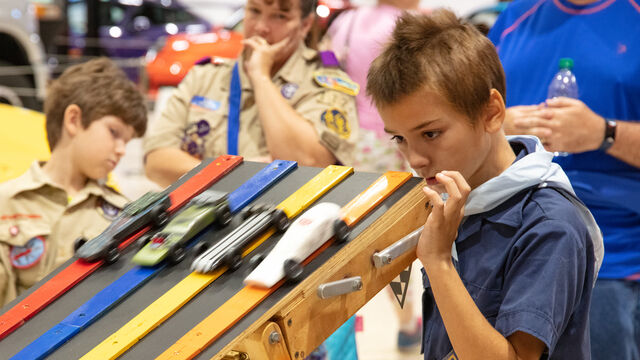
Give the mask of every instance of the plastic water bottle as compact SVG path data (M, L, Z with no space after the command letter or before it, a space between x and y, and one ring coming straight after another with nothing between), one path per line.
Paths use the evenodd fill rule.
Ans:
M548 93L547 98L550 99L561 96L578 99L578 87L575 75L572 71L574 63L572 58L560 58L558 65L559 70L554 76L548 88ZM569 154L565 152L555 152L555 156L566 156Z

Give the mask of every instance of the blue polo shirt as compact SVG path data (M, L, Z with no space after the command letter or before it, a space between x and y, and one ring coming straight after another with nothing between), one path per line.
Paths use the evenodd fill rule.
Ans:
M577 210L572 203L556 190L551 188L529 188L518 193L495 208L487 212L469 216L460 227L458 237L455 242L458 256L456 267L467 290L486 319L502 334L507 337L517 331L526 332L538 338L546 344L549 359L590 359L589 324L588 314L594 277L594 251L587 230ZM426 290L423 297L424 338L424 358L431 360L449 359L452 352L452 346L428 284L428 279L424 276ZM530 151L521 144L517 144L514 149L518 155L517 161Z
M498 18L489 35L496 47L506 75L506 106L538 104L546 99L548 86L558 69L558 60L563 57L572 57L575 63L574 69L579 89L579 98L596 113L604 117L628 121L640 121L640 47L637 42L640 37L640 1L598 1L584 5L576 5L566 0L521 0L512 2ZM589 151L555 159L568 176L578 197L588 206L604 235L605 255L599 278L620 279L640 273L640 180L640 170L601 151Z

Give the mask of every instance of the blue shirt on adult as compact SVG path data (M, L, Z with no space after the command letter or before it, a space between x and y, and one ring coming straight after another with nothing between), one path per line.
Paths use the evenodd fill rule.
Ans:
M588 236L586 227L575 206L557 190L547 187L541 189L536 186L521 191L491 210L468 217L460 227L455 243L458 259L456 267L465 287L484 316L500 333L507 337L517 331L526 332L541 340L547 347L549 359L590 359L589 322L588 314L594 277L594 256L593 245ZM443 322L428 286L428 280L423 270L426 291L423 296L424 342L424 358L430 360L449 359L453 351ZM535 143L523 141L512 144L518 160L534 150Z
M640 120L640 47L637 42L640 37L640 6L637 0L606 0L580 6L564 0L520 0L510 4L497 20L489 35L496 46L505 71L507 83L507 106L538 104L545 100L549 83L558 69L558 59L569 56L575 63L573 70L577 79L580 99L599 115L608 118L635 121ZM618 279L640 273L640 181L640 170L601 151L591 151L554 159L566 172L578 197L589 207L604 235L605 257L599 274L600 278Z

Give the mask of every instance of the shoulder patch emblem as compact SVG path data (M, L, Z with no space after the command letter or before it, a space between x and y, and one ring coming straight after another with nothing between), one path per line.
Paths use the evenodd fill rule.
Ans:
M117 207L108 202L103 199L99 199L100 210L101 214L108 220L112 221L116 218L120 211L121 210Z
M317 71L313 73L314 80L317 84L323 87L331 89L345 93L352 96L356 96L359 92L360 86L355 82L345 77L332 75L328 75L321 71Z
M13 267L20 269L27 269L36 265L43 257L45 250L45 245L44 238L40 236L36 236L28 241L26 245L21 247L15 246L10 246L10 260Z
M285 83L281 88L281 93L285 99L291 99L299 87L297 84L293 83Z
M321 120L324 125L330 130L337 134L344 139L349 139L351 131L349 123L346 116L345 117L344 112L339 109L335 108L331 108L324 111L321 115Z

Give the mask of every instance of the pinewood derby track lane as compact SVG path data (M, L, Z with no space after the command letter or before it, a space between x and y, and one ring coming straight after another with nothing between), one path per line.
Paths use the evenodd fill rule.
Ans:
M122 355L119 359L151 359L157 356L243 287L242 281L248 272L247 262L236 272L228 272L216 280L171 317ZM172 268L164 270L132 295L51 355L48 359L78 359L120 328L162 295L192 272L188 269L194 256L188 255L186 259ZM136 251L129 250L125 252L120 260L114 266L101 268L88 279L78 285L58 301L50 306L1 343L2 356L10 357L51 327L56 324L106 286L133 267L129 260ZM199 355L196 359L210 359L289 292L294 287L288 284L279 289ZM299 167L252 203L278 204L323 169L317 168ZM343 206L378 178L381 174L356 172L348 177L316 202L331 201ZM222 191L232 191L267 164L245 162L210 188ZM352 240L420 181L413 177L352 229ZM339 250L340 246L332 245L305 268L305 277ZM200 236L211 239L220 239L240 223L239 217L235 216L231 225L218 232L208 230ZM256 249L248 258L259 252L267 252L281 235L277 235Z
M160 347L165 346L162 350L152 353L153 358L158 355L194 327L214 310L229 299L238 291L244 287L242 280L250 272L246 263L234 273L226 273L201 293L200 298L196 300L198 309L191 307L182 310L192 312L192 322L187 326L183 326L183 333L174 338L176 331L165 333L166 344L156 344ZM285 284L267 298L210 346L194 358L197 359L209 359L218 353L221 349L232 341L293 289L295 285ZM380 177L380 174L356 172L328 192L325 196L318 200L315 204L327 201L336 203L341 206L345 205ZM411 178L380 205L353 228L349 238L354 239L367 227L383 214L397 201L421 181L417 178ZM303 278L305 278L341 249L343 245L333 243L315 259L305 267ZM124 354L120 359L135 359L144 356L145 352L134 347L130 352ZM265 251L267 252L275 245L275 241L267 241L249 255L249 260L252 255ZM222 283L215 284L219 281L224 281L224 288L221 290ZM135 350L139 351L133 357ZM203 303L205 296L208 300Z
M133 268L135 264L131 263L131 258L137 251L134 244L123 251L122 256L115 264L102 266L55 301L50 304L19 328L0 341L0 359L10 358L50 328L58 323L108 285ZM191 257L187 256L184 262L178 265L176 270L165 269L153 280L136 291L102 318L74 337L75 338L50 355L47 359L78 359L105 337L105 333L111 333L131 319L132 315L140 311L180 280L184 274L189 272ZM234 190L266 165L266 163L244 162L214 184L211 189L229 192ZM0 310L2 314L77 259L73 258L63 264L19 297ZM233 228L228 226L220 231L208 230L204 236L211 232L218 236L226 233ZM177 184L182 183L188 179L180 179ZM180 274L174 278L170 275L174 273ZM210 162L206 159L204 164Z

